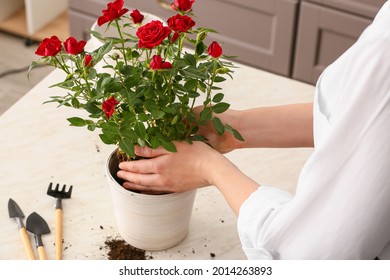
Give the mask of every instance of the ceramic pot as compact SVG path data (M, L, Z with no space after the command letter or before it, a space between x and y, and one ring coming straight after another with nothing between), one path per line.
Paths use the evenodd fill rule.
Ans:
M137 248L153 251L167 249L176 245L184 239L188 232L194 201L196 194L196 190L193 190L181 193L175 193L160 195L150 195L137 193L124 189L118 181L115 175L118 170L118 161L115 150L107 160L106 169L106 173L111 193L115 217L119 233L126 242Z

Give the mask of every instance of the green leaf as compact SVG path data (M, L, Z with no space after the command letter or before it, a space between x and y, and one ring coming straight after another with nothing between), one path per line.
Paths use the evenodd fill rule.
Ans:
M231 133L232 133L235 138L241 141L245 141L241 134L238 132L240 131L238 131L230 126L231 125L226 125L225 130Z
M196 66L196 61L195 57L191 54L188 54L188 53L184 55L184 60L187 64L192 66Z
M195 79L190 79L184 84L184 88L188 90L196 90L198 85L198 81Z
M110 41L109 41L102 46L98 48L92 52L93 61L95 65L99 62L111 51L113 47L113 43Z
M175 125L177 123L178 119L178 115L175 115L171 122L171 125Z
M207 107L203 109L200 115L200 119L203 120L211 120L212 118L212 108L208 107Z
M134 145L131 141L131 140L125 138L119 141L119 148L123 151L128 155L132 157L136 156L135 155L134 150Z
M71 126L81 127L87 125L86 119L85 121L84 119L77 117L74 117L66 119L69 121Z
M154 119L160 119L164 117L165 113L162 111L158 110L154 110L150 112L152 113L151 114Z
M188 67L188 68L181 70L181 71L185 77L186 76L197 79L205 80L209 77L208 76L205 72L192 67Z
M89 124L87 127L88 130L90 131L94 131L96 129L96 125L94 124Z
M214 127L219 135L222 135L225 131L224 125L223 125L221 121L218 117L214 117L212 120L213 127Z
M117 81L118 80L112 79L111 81L104 86L104 91L107 93L114 93L118 92L123 88L122 84Z
M206 48L205 44L201 41L197 43L195 47L196 53L198 55L202 55L204 52Z
M78 99L76 98L72 98L71 103L72 107L75 108L80 108L80 103Z
M101 140L104 144L110 145L112 144L116 144L116 142L114 141L112 141L112 139L108 137L106 136L108 135L103 134L99 134L99 136Z
M162 141L161 145L168 151L171 152L175 152L177 151L176 147L173 142L170 142Z
M214 103L218 103L222 101L224 97L224 94L223 93L219 93L215 95L212 100Z
M232 128L233 134L235 138L241 141L245 141L242 135L237 130Z
M97 106L99 104L96 102L90 102L83 105L83 106L85 110L91 114L95 115L96 114L100 114L102 111L102 109Z
M157 149L160 145L160 141L159 141L158 137L153 137L150 142L151 145L153 149Z
M108 141L111 143L117 143L120 139L120 133L117 124L110 122L105 123L101 124L102 133L105 137L106 141Z
M130 75L133 71L134 67L130 65L123 65L120 69L120 73L126 76Z
M218 83L221 82L225 81L226 79L226 78L218 76L216 78L215 76L214 82Z
M213 106L212 107L213 112L217 113L218 114L225 112L230 106L230 104L224 102L220 102L222 103L219 103Z
M134 129L138 137L142 139L145 139L146 135L146 131L145 127L143 123L139 121L139 122L136 123Z

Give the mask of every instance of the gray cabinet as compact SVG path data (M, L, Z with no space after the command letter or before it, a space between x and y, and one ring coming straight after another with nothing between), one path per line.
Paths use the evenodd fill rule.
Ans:
M336 59L355 42L366 27L372 22L373 18L386 0L310 0L301 2L299 20L297 30L296 47L294 59L292 78L309 83L315 84L318 78L326 66L330 64Z
M292 60L292 51L294 44L294 31L299 0L248 0L244 1L234 0L198 0L193 7L197 26L205 26L218 30L220 34L211 34L210 40L217 40L221 42L226 55L238 56L236 61L283 75L288 76L290 72ZM105 8L108 0L69 0L70 32L74 37L88 39L86 32ZM136 8L141 11L153 14L165 20L176 13L168 6L173 0L133 0L124 2L129 9Z

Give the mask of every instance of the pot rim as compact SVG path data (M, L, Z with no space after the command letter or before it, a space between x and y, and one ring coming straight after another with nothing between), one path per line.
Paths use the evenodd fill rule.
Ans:
M175 198L178 196L182 196L186 195L190 193L196 192L196 189L189 190L184 192L179 192L163 194L156 195L150 194L143 194L139 193L126 189L118 183L118 182L113 175L110 169L110 167L111 159L116 155L116 151L119 149L117 148L113 151L112 151L106 161L105 168L106 174L113 183L112 185L116 190L125 195L137 196L142 198L145 199L155 200L164 198L165 199L171 198Z

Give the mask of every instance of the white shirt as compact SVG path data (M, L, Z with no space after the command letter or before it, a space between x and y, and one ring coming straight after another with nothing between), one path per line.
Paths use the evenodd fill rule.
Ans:
M238 230L243 249L249 259L373 259L377 256L381 259L390 259L390 2L386 2L373 22L362 34L356 43L324 71L317 84L314 105L314 137L315 149L303 168L298 181L295 196L275 187L261 186L241 206L238 218Z

